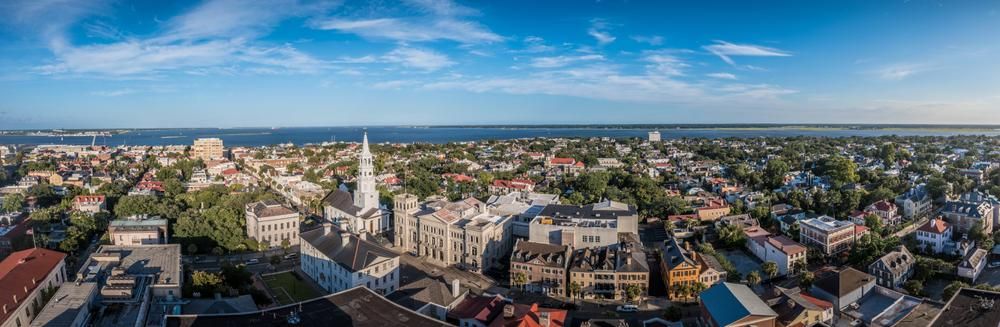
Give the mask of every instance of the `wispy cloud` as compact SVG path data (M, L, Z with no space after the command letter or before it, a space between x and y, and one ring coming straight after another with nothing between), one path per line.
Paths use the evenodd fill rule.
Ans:
M914 75L922 73L933 69L931 65L925 64L893 64L881 68L873 72L881 79L894 81L906 79Z
M299 5L296 1L268 0L246 3L233 0L210 0L187 12L165 22L163 31L147 37L126 36L109 25L98 23L91 23L85 26L86 30L96 36L115 40L115 42L77 45L67 41L65 30L43 35L54 55L53 62L36 66L34 71L42 74L68 76L86 76L90 75L139 78L170 72L189 72L196 75L216 72L238 70L242 73L314 73L325 68L328 64L299 51L291 45L267 45L257 40L283 19L308 13L328 7L324 5ZM67 8L61 3L49 1L43 12L82 11L74 7ZM78 20L96 12L81 13L54 15ZM56 23L63 30L73 22ZM29 24L45 24L45 22L32 22Z
M706 76L718 79L732 80L736 80L737 76L733 74L729 73L723 73L719 72L721 73L712 73L706 74Z
M91 92L91 95L97 96L108 97L115 97L132 94L136 92L134 89L127 88L125 89L110 90L104 91L99 91Z
M645 51L642 60L650 64L646 67L649 72L660 74L667 76L684 76L684 69L688 68L690 65L672 54L668 51Z
M528 36L523 39L524 48L517 50L514 52L532 53L552 52L557 48L546 44L544 39L540 37L534 36Z
M663 37L655 35L649 36L637 35L633 35L635 36L631 36L631 39L639 43L643 43L651 45L656 46L662 45L663 41Z
M426 71L434 71L456 64L447 57L449 56L430 50L405 47L400 47L386 54L381 58L386 62L399 64L405 67L418 69Z
M595 54L589 54L591 55L569 56L537 57L532 59L530 66L538 68L554 68L563 67L575 63L589 61L596 61L605 60L604 56Z
M770 57L784 57L791 56L791 54L783 50L751 44L736 44L716 39L715 44L704 46L703 48L715 55L730 65L736 65L732 57L741 56Z
M317 29L326 30L334 30L346 33L356 34L363 37L373 39L382 39L403 42L421 42L447 40L468 44L497 42L504 40L501 36L493 32L485 26L467 17L479 14L473 9L459 5L451 1L444 0L440 1L411 1L406 3L424 14L412 17L334 17L312 21L311 26Z
M608 24L605 20L601 19L592 19L590 28L587 30L588 34L596 39L600 45L604 45L613 42L617 38L608 32Z

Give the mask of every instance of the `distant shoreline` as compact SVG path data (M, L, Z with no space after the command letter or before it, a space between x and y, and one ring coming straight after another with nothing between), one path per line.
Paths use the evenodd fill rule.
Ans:
M824 131L861 130L884 131L919 131L942 132L1000 132L1000 125L923 124L755 124L746 124L546 124L536 125L514 124L482 125L384 125L371 127L415 128L420 129L464 129L551 130L569 129L582 130L646 130L650 131L683 130L755 131L782 130ZM345 128L365 128L362 126L304 126L300 127L238 127L226 128L204 127L162 128L140 128L128 129L120 128L98 129L41 129L19 130L0 130L0 136L38 136L61 137L92 137L97 133L101 136L118 135L138 132L165 131L177 131L207 129L229 130L292 129Z

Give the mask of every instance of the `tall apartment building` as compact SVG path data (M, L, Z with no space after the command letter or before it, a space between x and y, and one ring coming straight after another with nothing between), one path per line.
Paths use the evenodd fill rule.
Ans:
M525 240L518 240L514 247L510 260L511 285L520 288L524 291L555 296L566 296L567 290L566 286L567 268L570 261L571 252L568 246L529 242ZM523 276L523 281L518 280L519 276Z
M840 221L828 216L822 216L818 218L807 219L800 221L800 241L805 245L815 245L821 249L824 254L831 255L849 250L851 247L866 229L849 221Z
M649 132L648 133L648 141L651 142L657 142L661 141L661 137L660 132L656 131L651 131Z
M577 248L591 247L612 245L618 243L618 233L627 233L638 234L638 215L635 207L622 203L608 200L601 202L582 206L553 204L548 205L529 223L529 240L533 242L568 245Z
M192 156L195 158L201 159L205 161L224 158L224 152L223 141L218 138L199 138L194 140L192 148Z
M430 263L446 266L454 265L474 271L480 271L499 267L500 259L509 255L513 244L512 217L493 214L485 203L473 198L451 202L438 198L419 203L416 196L408 194L401 194L394 197L395 241L396 246L419 257Z
M247 235L262 244L271 247L276 247L283 246L284 240L287 240L287 246L299 245L299 213L274 200L266 200L261 202L251 203L247 205L245 212Z
M339 229L330 223L324 223L322 227L302 233L300 270L328 292L335 293L359 286L364 286L382 295L387 295L399 289L399 256L392 252L374 243L347 231Z
M974 226L978 224L986 234L992 234L995 221L994 215L997 214L994 203L991 199L980 193L976 192L970 192L961 196L957 199L947 201L940 213L942 217L955 227L957 232L966 233Z
M607 298L619 300L628 299L628 291L630 287L638 288L640 297L647 295L650 271L646 258L646 254L636 234L621 234L619 242L615 245L579 249L575 250L569 268L569 285L575 284L580 286L581 294L578 295L585 298Z

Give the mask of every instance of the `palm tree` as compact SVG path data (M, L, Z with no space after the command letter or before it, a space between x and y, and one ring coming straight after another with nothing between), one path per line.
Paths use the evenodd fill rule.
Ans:
M752 287L754 287L758 286L761 282L761 277L758 271L751 271L747 276L747 280L748 284Z
M571 298L574 297L578 296L582 289L581 285L575 281L574 281L569 284L569 294Z
M514 278L513 280L514 284L521 287L522 291L524 290L524 287L527 282L527 276L522 272L518 272L514 274Z
M777 276L778 272L778 268L775 262L765 262L762 266L762 271L768 276L769 280L774 278Z

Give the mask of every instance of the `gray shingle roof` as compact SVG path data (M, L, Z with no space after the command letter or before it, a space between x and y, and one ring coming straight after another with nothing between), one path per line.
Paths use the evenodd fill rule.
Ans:
M319 228L304 232L300 236L302 240L307 242L328 257L350 271L357 271L363 269L381 258L393 258L398 257L398 255L367 240L363 240L356 235L350 234L347 237L347 244L344 244L344 238L336 227L333 227L330 233L326 234L324 228Z

